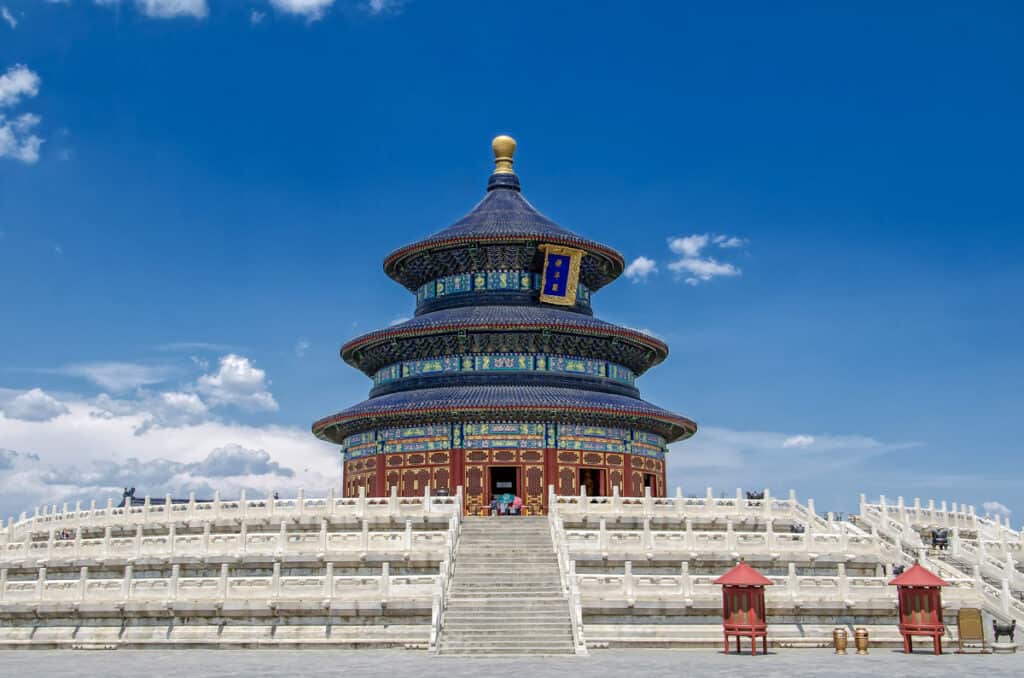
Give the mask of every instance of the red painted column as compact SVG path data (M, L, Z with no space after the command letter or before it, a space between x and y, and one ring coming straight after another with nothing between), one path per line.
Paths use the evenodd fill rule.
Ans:
M632 478L631 453L624 453L624 465L622 485L623 484L621 495L627 497L633 496L632 491Z
M376 471L375 480L375 487L373 496L378 497L383 497L387 496L386 476L386 455L381 453L375 456Z
M464 448L456 448L450 450L449 468L451 476L450 480L451 494L454 494L459 486L463 486L463 497L465 498L466 485L465 476L465 452Z
M548 500L548 486L555 485L556 493L558 492L558 482L557 471L558 467L557 458L557 449L547 448L544 451L544 484L543 495L544 493L543 503L544 511L547 512L550 508Z

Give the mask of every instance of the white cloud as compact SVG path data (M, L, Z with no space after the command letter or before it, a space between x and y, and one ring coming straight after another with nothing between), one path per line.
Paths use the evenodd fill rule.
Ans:
M37 387L15 397L2 408L3 415L10 419L15 419L32 422L43 422L51 420L68 413L67 406Z
M720 235L716 235L713 239L714 244L721 248L727 249L732 248L738 248L744 246L749 242L745 239L734 236Z
M208 8L206 0L136 0L136 4L141 12L150 18L171 18L182 17L205 18L208 14Z
M1009 518L1012 511L1006 506L1000 502L996 501L987 501L982 504L983 510L988 514L1000 518L1005 519Z
M311 347L311 343L307 340L302 339L298 341L295 346L295 352L296 356L301 358L305 356L307 352Z
M645 280L652 274L657 272L657 265L655 261L644 256L639 256L630 263L626 268L624 272L625 277L635 282L640 282Z
M221 358L217 373L200 376L195 389L213 405L233 405L252 410L278 410L278 405L271 393L267 389L266 374L264 370L254 367L248 358L234 354L230 354Z
M38 161L40 148L44 140L33 132L41 120L39 116L32 113L24 113L11 119L0 113L0 157L9 157L31 165ZM38 75L22 64L16 64L0 76L0 108L15 106L25 98L35 97L38 93L41 81Z
M54 370L42 370L48 372L84 378L103 388L116 392L121 392L144 386L165 382L175 373L175 369L165 366L155 366L121 362L100 362L92 363L73 364Z
M270 0L270 3L276 10L284 13L302 16L309 21L316 21L322 18L327 8L333 5L334 0Z
M18 104L23 97L35 97L38 93L41 81L38 75L22 64L18 64L8 69L0 78L0 107L8 107Z
M252 25L256 25L262 22L266 16L265 12L260 11L253 9L250 15L250 22Z
M94 402L95 409L91 416L103 418L126 417L140 415L146 417L135 431L136 435L141 435L153 428L164 428L199 424L212 418L209 408L196 393L171 391L154 394L146 391L140 391L134 399L116 399L102 393Z
M40 148L44 140L35 134L34 130L40 121L39 116L30 113L26 113L10 120L0 113L0 157L9 157L31 165L38 161Z
M684 278L686 283L694 286L718 276L736 276L741 275L741 270L731 264L719 262L712 258L684 258L670 263L667 267L679 277Z
M366 7L370 14L376 15L388 12L399 12L404 4L404 0L367 0Z
M673 253L683 255L687 257L697 257L710 240L708 234L694 234L689 236L669 238L669 248Z
M302 486L312 493L339 486L340 473L337 447L318 440L306 428L244 425L209 419L173 427L146 427L156 416L157 396L133 404L128 401L107 401L106 410L99 403L72 396L63 401L69 413L47 422L34 422L0 417L0 439L11 452L0 455L0 516L15 514L37 504L96 500L104 504L108 495L118 501L121 486L136 486L141 494L186 496L190 490L208 498L216 488L226 496L236 496L242 488L263 494L277 488L286 496ZM176 403L187 408L187 397Z
M784 448L801 448L808 447L813 444L814 444L815 440L814 436L806 435L800 434L802 435L794 435L787 438L783 441L782 446Z
M6 6L0 6L0 17L13 29L17 28L18 22Z

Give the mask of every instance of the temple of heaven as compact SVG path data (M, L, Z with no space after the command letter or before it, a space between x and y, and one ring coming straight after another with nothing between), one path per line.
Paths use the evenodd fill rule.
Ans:
M314 435L342 446L344 495L387 496L394 487L401 496L463 491L467 514L484 514L493 495L511 493L522 497L526 514L547 512L547 486L554 485L557 494L611 495L615 487L624 497L665 494L665 456L668 444L694 435L695 422L641 400L635 379L667 357L668 347L653 336L596 319L591 311L591 296L623 273L624 257L613 249L566 230L539 212L524 198L512 167L516 141L503 135L493 141L496 168L489 179L485 197L462 219L428 237L398 249L384 259L384 272L417 296L414 319L355 338L341 348L341 358L374 380L368 400L313 423Z

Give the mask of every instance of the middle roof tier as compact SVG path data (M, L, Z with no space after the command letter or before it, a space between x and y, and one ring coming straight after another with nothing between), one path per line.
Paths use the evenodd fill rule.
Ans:
M627 367L638 376L668 356L668 347L659 339L639 331L619 326L579 313L541 306L466 306L426 313L405 322L357 337L342 346L341 356L349 364L372 377L380 368L402 361L449 355L512 352L556 354L610 360Z

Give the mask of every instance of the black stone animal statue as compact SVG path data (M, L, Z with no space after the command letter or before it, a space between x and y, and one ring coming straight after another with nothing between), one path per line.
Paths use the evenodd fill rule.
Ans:
M949 535L948 530L945 529L931 530L931 537L932 547L941 550L948 550L949 544Z
M1012 620L1012 622L1008 624L1002 624L993 619L994 642L999 642L1000 636L1009 636L1011 643L1014 642L1016 620Z

